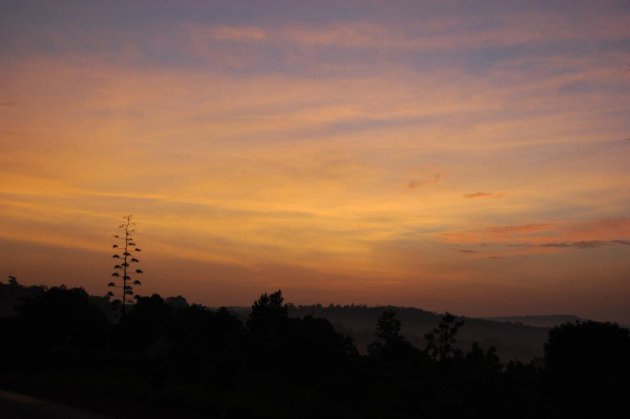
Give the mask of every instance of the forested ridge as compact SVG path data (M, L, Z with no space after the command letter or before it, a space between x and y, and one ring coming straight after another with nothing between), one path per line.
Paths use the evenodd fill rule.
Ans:
M285 302L280 291L261 295L244 318L225 308L213 309L188 303L181 297L164 298L158 295L139 297L123 316L110 311L108 300L89 296L83 289L59 287L23 287L15 281L0 286L2 344L0 348L0 388L50 399L119 417L191 418L202 417L313 418L427 418L492 416L521 417L609 416L625 414L630 374L630 331L615 324L587 321L567 323L551 329L540 357L525 361L502 361L493 348L473 343L464 347L457 342L466 320L446 313L434 327L424 331L422 345L413 345L402 332L404 316L391 307L382 309L374 325L374 340L361 352L349 336L336 330L329 320L301 312ZM5 307L13 301L16 307Z

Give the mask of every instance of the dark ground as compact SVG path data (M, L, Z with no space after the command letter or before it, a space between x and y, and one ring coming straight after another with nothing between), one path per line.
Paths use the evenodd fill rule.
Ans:
M111 419L111 417L47 401L8 391L0 390L0 418L7 419Z

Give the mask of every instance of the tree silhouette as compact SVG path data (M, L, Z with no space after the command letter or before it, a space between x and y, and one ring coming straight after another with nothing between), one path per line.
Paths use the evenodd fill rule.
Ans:
M16 286L19 285L16 277L11 275L9 275L8 278L8 284L12 286Z
M377 321L376 332L377 341L374 342L368 345L367 350L373 356L380 356L386 348L390 348L400 346L405 340L401 333L401 324L400 320L396 318L396 312L393 310L385 310L380 316Z
M287 330L288 316L288 311L289 307L284 303L284 299L280 290L270 294L264 293L252 306L252 310L247 321L248 328L253 335L263 338L275 337L280 334L285 334Z
M383 312L377 321L376 330L376 334L377 340L368 345L367 350L371 359L382 365L388 365L383 369L388 369L397 380L408 373L412 373L413 365L420 361L422 357L422 353L409 342L405 338L401 333L401 321L397 318L394 310L388 309Z
M395 343L404 339L400 333L401 329L401 324L400 320L396 318L396 313L392 310L385 310L377 321L376 332L377 337L387 343Z
M115 253L112 258L117 260L112 277L120 279L123 283L109 282L108 287L120 289L121 298L113 301L113 303L121 305L121 312L123 316L126 311L126 306L133 303L134 290L134 286L141 286L141 281L132 278L131 272L134 271L134 274L143 274L142 270L138 268L133 269L131 266L140 262L135 256L134 252L141 252L134 241L132 235L135 231L135 224L132 220L132 214L122 218L126 221L118 227L125 234L115 234L113 237L120 242L115 243L111 246L115 249L123 250L122 257L119 253ZM107 297L113 297L115 292L109 291Z
M447 312L443 316L438 326L430 332L425 335L425 339L427 340L426 351L429 356L436 362L446 361L455 357L458 353L454 346L455 340L455 336L464 323L463 320L458 320L457 317Z

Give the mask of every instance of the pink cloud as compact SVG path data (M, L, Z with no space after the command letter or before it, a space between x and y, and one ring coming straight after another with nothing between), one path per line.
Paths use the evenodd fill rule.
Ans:
M439 182L444 178L444 174L440 173L436 173L431 177L423 180L415 179L410 180L407 184L407 189L413 190L418 188L424 186L435 184Z

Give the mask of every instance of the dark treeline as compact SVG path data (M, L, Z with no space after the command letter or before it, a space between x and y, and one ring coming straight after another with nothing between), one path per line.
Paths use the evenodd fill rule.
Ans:
M120 417L191 418L202 417L321 418L436 418L493 416L524 418L626 415L630 385L630 331L611 323L584 322L568 323L552 329L544 349L544 357L527 362L501 363L495 352L475 344L464 350L455 345L462 320L446 313L436 328L426 331L425 347L414 347L401 333L401 323L395 311L385 310L375 325L376 339L367 347L367 354L360 354L349 337L337 332L329 321L311 316L291 317L280 292L260 296L244 322L225 308L214 310L198 305L190 305L182 298L140 297L126 315L114 321L107 311L107 301L91 297L82 289L23 287L15 282L0 285L1 301L19 301L16 308L0 319L0 388L47 398Z
M394 310L402 324L401 331L403 336L416 347L425 347L427 343L425 334L436 327L440 323L442 315L412 307L389 306L343 305L322 305L294 306L290 304L289 316L302 317L309 315L327 319L333 324L336 330L352 337L355 345L361 354L366 354L368 346L374 341L375 323L385 310ZM483 348L494 346L500 359L504 362L512 360L530 361L533 357L543 357L543 346L546 341L550 327L536 327L514 322L502 322L476 318L462 318L465 324L458 331L455 346L462 350L467 350L476 342ZM229 308L245 321L250 310L246 308ZM565 322L558 322L557 325Z

